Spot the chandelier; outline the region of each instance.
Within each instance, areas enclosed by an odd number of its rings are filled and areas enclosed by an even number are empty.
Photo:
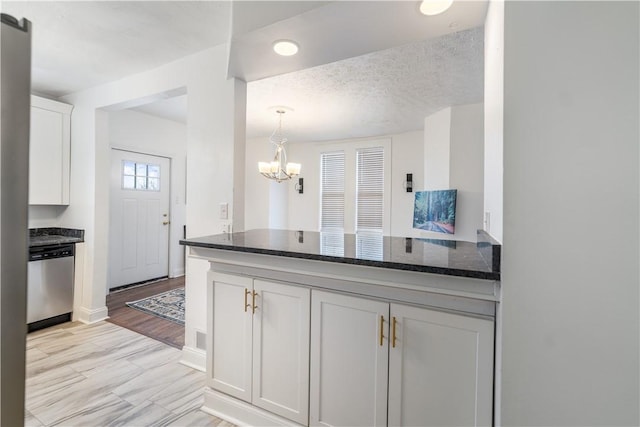
[[[259,172],[266,178],[274,180],[279,183],[285,180],[288,180],[300,173],[301,167],[300,163],[288,163],[284,145],[287,141],[282,132],[282,115],[286,113],[284,109],[277,109],[276,112],[279,116],[279,122],[278,126],[269,139],[271,143],[275,145],[276,149],[274,159],[270,162],[259,162],[258,165]]]

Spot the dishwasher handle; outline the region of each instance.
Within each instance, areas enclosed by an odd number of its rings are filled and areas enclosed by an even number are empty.
[[[29,261],[36,261],[66,257],[73,257],[75,253],[74,252],[75,247],[74,243],[69,245],[51,246],[31,247],[29,250]]]

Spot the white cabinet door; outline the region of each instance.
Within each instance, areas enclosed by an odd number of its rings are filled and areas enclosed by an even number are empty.
[[[312,290],[311,334],[310,424],[326,426],[385,426],[387,422],[388,334],[388,321],[389,305],[383,302]]]
[[[209,317],[212,337],[212,348],[208,348],[208,385],[212,388],[249,402],[251,401],[252,315],[250,304],[252,285],[252,279],[233,275],[215,273],[210,276],[213,282],[209,297],[211,308]],[[245,301],[249,301],[249,306],[245,306]]]
[[[30,148],[29,173],[29,204],[42,205],[69,205],[70,153],[70,113],[73,106],[42,98],[31,96]]]
[[[309,363],[310,289],[258,280],[254,280],[255,306],[253,321],[253,389],[252,404],[302,424],[306,425],[308,421]]]
[[[391,345],[389,357],[389,426],[464,426],[491,425],[492,419],[494,321],[409,306],[391,304]],[[395,322],[395,341],[394,336],[394,318]]]

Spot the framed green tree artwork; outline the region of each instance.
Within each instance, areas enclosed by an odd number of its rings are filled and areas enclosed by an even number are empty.
[[[455,234],[455,226],[456,208],[457,190],[451,189],[449,190],[421,191],[415,193],[413,224],[413,228],[423,230],[449,234]]]

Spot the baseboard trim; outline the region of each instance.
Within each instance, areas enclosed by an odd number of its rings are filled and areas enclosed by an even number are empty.
[[[108,319],[108,310],[106,306],[104,306],[97,309],[91,309],[84,307],[80,307],[74,315],[73,319],[86,324],[91,324]]]
[[[278,426],[297,427],[301,427],[301,425],[292,421],[256,407],[248,403],[234,398],[209,388],[205,386],[204,395],[204,404],[201,410],[238,426],[254,426],[273,427]]]
[[[182,347],[182,357],[180,363],[191,368],[204,372],[206,371],[206,352],[202,350],[187,346]]]
[[[172,272],[169,276],[169,278],[176,278],[181,277],[185,275],[185,269],[183,268],[179,269],[174,269]]]

